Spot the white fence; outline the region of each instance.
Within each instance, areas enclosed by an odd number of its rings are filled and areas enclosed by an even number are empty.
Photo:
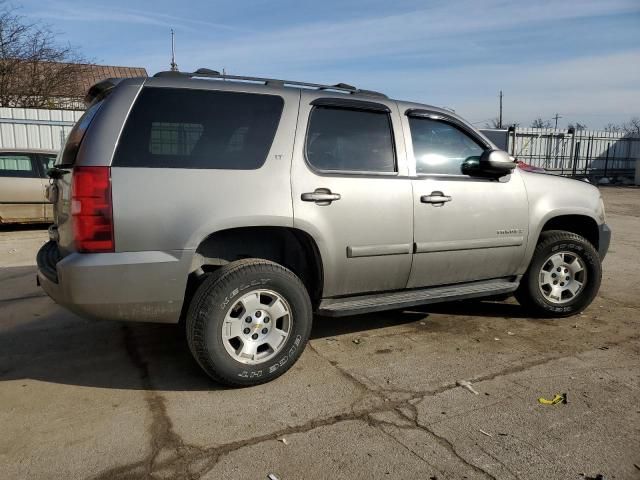
[[[72,127],[84,112],[79,110],[57,110],[13,108],[0,108],[0,148],[9,149],[31,149],[59,151]]]
[[[576,131],[561,129],[518,128],[506,130],[487,129],[482,131],[497,145],[506,150],[517,159],[559,174],[585,177],[622,176],[633,177],[640,159],[640,137],[610,132],[586,130]]]

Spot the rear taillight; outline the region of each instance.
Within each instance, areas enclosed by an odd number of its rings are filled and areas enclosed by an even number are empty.
[[[71,209],[73,220],[74,237],[76,249],[81,252],[114,252],[113,216],[112,207],[110,167],[75,167],[73,170],[72,201]]]

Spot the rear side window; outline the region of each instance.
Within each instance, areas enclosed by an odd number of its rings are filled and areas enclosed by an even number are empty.
[[[137,100],[126,122],[113,162],[113,166],[139,167],[214,169],[256,169],[261,167],[265,162],[276,132],[283,108],[283,100],[280,96],[232,92],[160,88],[144,88]]]
[[[9,177],[37,177],[38,175],[31,158],[29,155],[16,153],[0,153],[0,176]]]
[[[307,162],[313,167],[322,171],[371,172],[390,173],[395,172],[395,156],[389,115],[385,112],[358,110],[330,107],[315,107],[311,112],[306,143]]]

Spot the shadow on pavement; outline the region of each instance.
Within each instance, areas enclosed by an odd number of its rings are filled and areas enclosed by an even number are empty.
[[[182,391],[211,391],[225,388],[210,380],[191,357],[182,328],[177,325],[151,324],[128,322],[93,321],[80,318],[58,306],[35,286],[34,267],[0,268],[0,381],[29,379],[62,384],[114,389]],[[476,301],[423,306],[404,311],[392,311],[340,318],[315,317],[311,338],[316,339],[409,324],[420,321],[430,322],[429,313],[470,316],[527,318],[518,305],[493,302]],[[472,331],[475,327],[467,319],[461,318]]]

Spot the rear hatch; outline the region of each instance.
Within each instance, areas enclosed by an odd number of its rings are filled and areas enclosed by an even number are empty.
[[[50,239],[57,243],[60,256],[63,257],[74,251],[113,251],[113,238],[112,225],[106,225],[105,222],[111,222],[111,210],[109,167],[89,167],[77,165],[78,153],[89,129],[96,116],[103,106],[117,81],[107,80],[96,85],[90,89],[85,100],[88,104],[88,108],[72,129],[53,167],[47,172],[52,181],[47,190],[47,196],[50,202],[54,204],[54,224],[49,228]],[[91,250],[91,245],[85,242],[93,226],[94,236],[111,237],[111,246],[103,242],[96,250]],[[94,231],[102,228],[102,236]]]

